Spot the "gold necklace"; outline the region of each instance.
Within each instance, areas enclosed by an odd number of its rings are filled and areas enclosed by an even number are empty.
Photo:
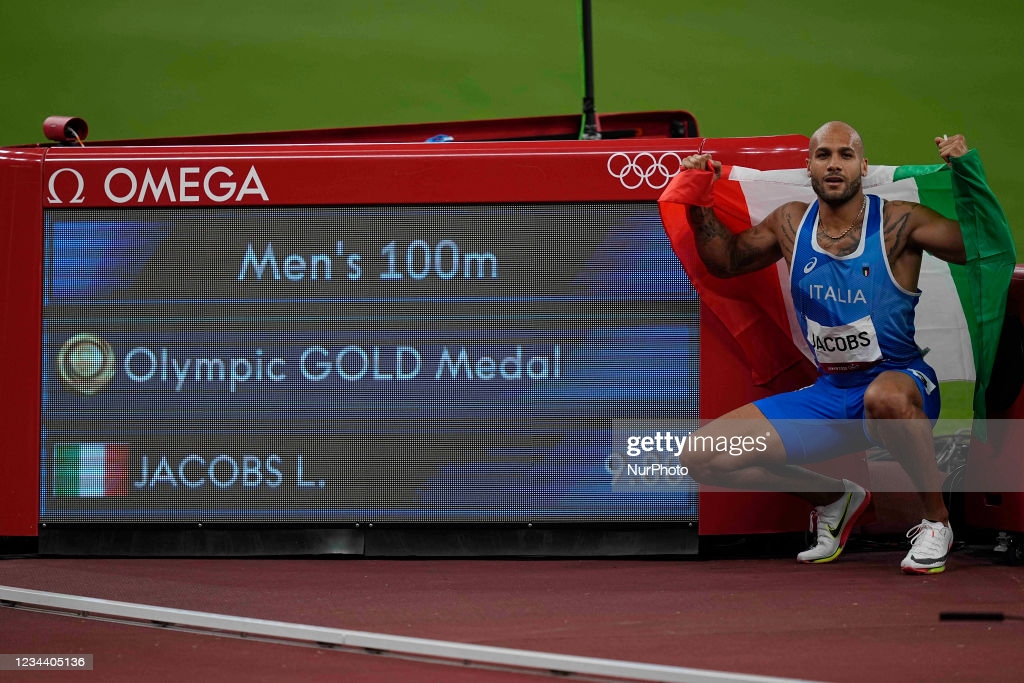
[[[862,199],[862,205],[856,217],[847,229],[837,236],[829,234],[819,214],[819,224],[818,226],[820,234],[833,241],[838,241],[844,237],[860,224],[866,207],[866,195]]]

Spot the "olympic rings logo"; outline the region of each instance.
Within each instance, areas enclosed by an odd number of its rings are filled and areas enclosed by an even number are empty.
[[[632,159],[627,153],[617,152],[610,156],[607,162],[608,171],[611,176],[618,179],[626,189],[632,190],[637,189],[645,184],[652,189],[663,189],[672,177],[678,174],[681,169],[681,159],[675,152],[666,152],[656,158],[654,154],[649,152],[637,153]]]

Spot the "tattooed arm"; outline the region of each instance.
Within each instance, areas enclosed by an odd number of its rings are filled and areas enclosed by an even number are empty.
[[[783,255],[773,228],[763,223],[735,235],[719,222],[712,207],[688,206],[687,214],[694,232],[697,251],[710,272],[715,276],[725,278],[752,272],[777,262]]]
[[[896,265],[907,252],[918,256],[925,250],[948,263],[963,264],[967,258],[959,225],[955,220],[948,219],[929,208],[915,203],[902,201],[891,201],[887,203],[885,214],[885,233],[889,262]]]
[[[891,207],[887,207],[885,225],[887,246],[891,263],[897,263],[904,251],[919,254],[926,251],[947,262],[963,264],[967,258],[959,224],[926,207],[908,202],[893,201]],[[968,148],[962,134],[949,137],[935,138],[935,143],[942,158],[947,161],[967,153]]]
[[[755,271],[775,263],[785,254],[788,259],[792,246],[792,225],[786,226],[790,214],[785,210],[788,205],[779,208],[758,225],[735,235],[720,222],[711,206],[688,205],[687,216],[693,230],[697,251],[709,272],[718,277],[727,278]],[[713,169],[717,179],[722,165],[711,160],[710,154],[688,156],[680,166],[685,169]]]

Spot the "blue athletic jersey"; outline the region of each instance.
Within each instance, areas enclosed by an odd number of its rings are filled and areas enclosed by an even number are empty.
[[[905,290],[894,279],[886,256],[882,220],[883,199],[867,194],[867,207],[859,246],[854,253],[841,257],[831,255],[819,246],[817,238],[819,207],[817,200],[809,206],[798,228],[790,272],[791,294],[800,326],[822,373],[830,375],[836,385],[859,383],[858,378],[843,376],[862,372],[878,365],[905,366],[921,356],[915,341],[914,310],[921,294]]]
[[[772,423],[783,442],[789,463],[801,464],[826,459],[873,445],[864,428],[864,395],[871,381],[883,372],[893,370],[912,376],[921,393],[925,413],[934,424],[942,407],[934,370],[925,363],[914,340],[914,309],[921,293],[903,290],[894,279],[886,256],[882,220],[883,199],[868,194],[860,245],[853,254],[836,258],[817,245],[819,202],[811,203],[798,227],[790,273],[791,292],[799,324],[815,356],[821,374],[813,385],[801,390],[771,396],[754,402],[760,411]]]

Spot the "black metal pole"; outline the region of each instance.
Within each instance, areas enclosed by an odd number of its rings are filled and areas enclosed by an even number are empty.
[[[590,0],[581,0],[582,6],[582,26],[584,85],[583,109],[584,123],[580,139],[591,140],[600,139],[601,135],[597,128],[594,99],[592,17]]]

